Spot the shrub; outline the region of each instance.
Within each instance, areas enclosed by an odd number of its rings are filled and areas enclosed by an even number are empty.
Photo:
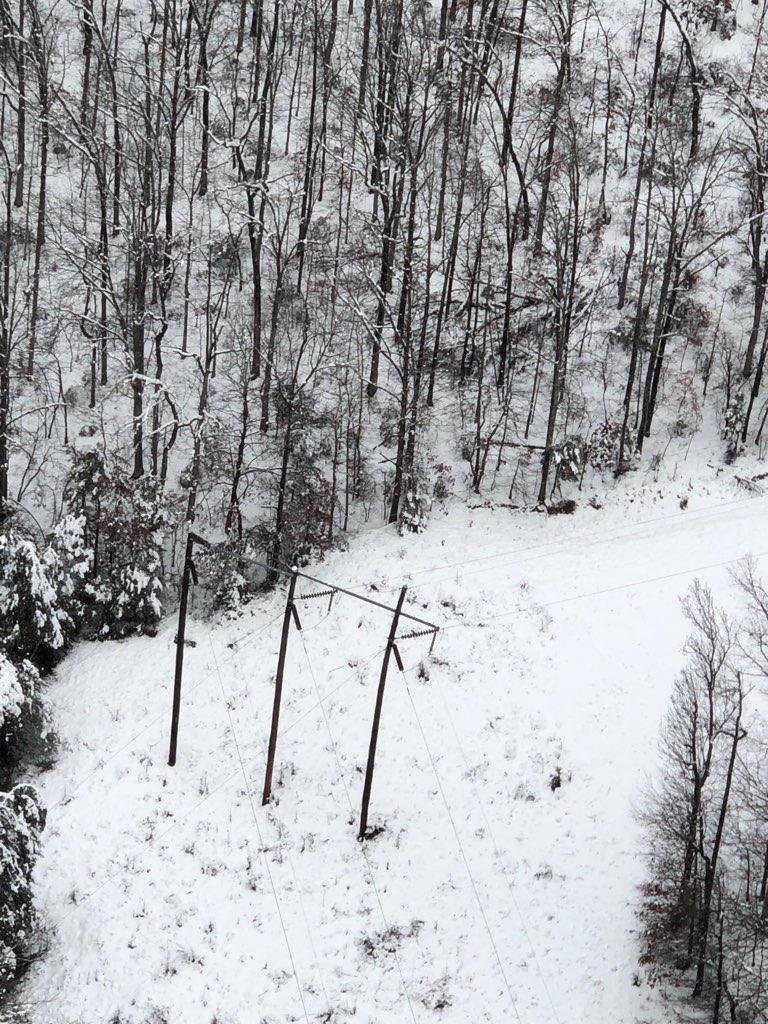
[[[93,555],[85,540],[85,516],[67,515],[55,528],[47,546],[40,552],[33,539],[18,530],[10,529],[0,537],[0,612],[3,622],[0,637],[13,660],[29,658],[43,668],[49,668],[63,652],[67,642],[72,639],[83,621],[90,598],[88,577],[92,567]]]
[[[741,436],[746,412],[744,391],[737,391],[731,398],[726,407],[721,435],[727,445],[726,452],[729,461],[733,461],[738,452],[741,442]]]
[[[38,759],[40,755],[49,756],[51,741],[47,721],[46,707],[42,699],[40,675],[34,665],[27,659],[16,665],[0,651],[0,782],[8,782],[14,769],[20,764]]]
[[[282,556],[286,561],[297,564],[305,564],[313,557],[323,552],[328,546],[328,528],[331,512],[331,488],[316,460],[320,459],[320,454],[314,451],[306,437],[302,437],[297,447],[289,480],[288,499],[286,505],[282,543]]]
[[[564,499],[560,501],[546,506],[547,512],[550,515],[568,515],[574,513],[577,507],[575,499]]]
[[[456,481],[451,471],[451,467],[445,463],[438,463],[435,467],[435,476],[433,488],[433,497],[439,501],[444,501],[448,499],[453,495]]]
[[[0,997],[6,994],[13,982],[20,974],[33,946],[36,920],[32,894],[32,874],[40,847],[40,835],[45,823],[45,813],[41,807],[35,789],[28,785],[19,785],[7,793],[0,793]]]
[[[266,556],[266,560],[289,565],[306,565],[314,558],[321,557],[329,546],[330,487],[317,466],[297,452],[296,457],[292,459],[285,488],[280,529],[274,520],[260,525],[252,532],[257,544]],[[279,500],[279,492],[275,497],[276,505]]]
[[[576,436],[568,438],[561,444],[555,446],[553,450],[553,458],[558,471],[559,479],[571,482],[578,481],[583,473],[587,451],[587,445],[581,437]]]
[[[44,551],[43,558],[50,582],[55,591],[60,611],[60,620],[68,639],[72,636],[86,616],[86,606],[89,600],[88,583],[93,566],[93,551],[86,543],[86,516],[69,514],[63,518],[55,528],[48,546]]]
[[[265,571],[253,561],[258,555],[247,542],[237,543],[229,541],[198,552],[195,557],[195,565],[198,573],[204,614],[212,614],[218,612],[236,613],[248,602],[265,579]]]
[[[109,464],[101,451],[74,454],[73,467],[65,494],[69,506],[83,521],[82,543],[94,550],[91,577],[84,590],[91,605],[88,616],[95,632],[100,638],[121,637],[133,633],[152,632],[162,613],[161,596],[163,588],[162,539],[169,517],[160,481],[153,477],[131,478],[123,466]]]
[[[3,640],[7,651],[14,660],[29,658],[43,665],[51,665],[65,644],[64,613],[59,606],[56,592],[49,577],[48,566],[39,554],[34,542],[19,531],[12,529],[0,537],[0,618]]]
[[[420,533],[424,531],[428,523],[429,512],[432,505],[432,499],[428,492],[427,482],[423,474],[418,471],[407,476],[404,482],[398,525],[400,534],[407,532]]]
[[[266,560],[279,565],[306,564],[312,558],[321,557],[331,543],[332,533],[330,527],[336,499],[331,482],[323,470],[331,453],[330,433],[331,423],[324,415],[314,413],[311,401],[305,396],[291,396],[290,390],[281,388],[275,395],[275,413],[278,429],[284,431],[291,422],[287,460],[285,450],[278,451],[282,470],[270,483],[271,497],[275,514],[256,528],[254,535],[257,544],[266,554]],[[281,445],[286,443],[284,436]]]
[[[616,468],[619,456],[622,427],[621,423],[607,420],[595,428],[590,437],[587,453],[588,463],[599,472]],[[627,453],[631,451],[631,439],[625,435],[625,459]]]

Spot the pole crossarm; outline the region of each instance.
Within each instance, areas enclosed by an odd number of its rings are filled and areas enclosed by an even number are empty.
[[[191,539],[193,543],[196,543],[210,549],[213,545],[212,543],[195,532],[191,531],[188,534],[188,539]]]
[[[306,600],[323,596],[334,596],[338,594],[342,594],[394,614],[397,608],[367,596],[345,588],[337,586],[329,582],[302,572],[297,569],[286,569],[263,562],[253,558],[252,563],[266,570],[289,578],[295,575],[297,579],[304,579],[320,587],[321,591],[305,595],[295,595],[294,600]],[[416,623],[424,627],[430,632],[437,632],[440,626],[405,611],[399,611],[399,619]],[[213,544],[191,531],[189,535],[195,543],[200,543],[211,549]]]
[[[296,574],[301,578],[306,579],[322,587],[331,587],[338,594],[343,594],[394,614],[397,608],[378,601],[365,595],[330,584],[328,582],[300,572]],[[399,611],[399,618],[408,620],[427,627],[429,631],[438,631],[440,627],[433,623],[404,611]],[[290,577],[290,571],[284,570],[277,570]]]

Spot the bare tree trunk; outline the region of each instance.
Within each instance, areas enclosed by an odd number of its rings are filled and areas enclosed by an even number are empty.
[[[705,858],[706,869],[704,893],[699,927],[697,969],[693,993],[696,997],[701,994],[704,983],[707,950],[712,901],[719,858],[723,837],[739,743],[745,735],[741,728],[741,720],[743,708],[743,694],[739,677],[738,704],[733,730],[730,757],[726,773],[717,826],[710,855]]]

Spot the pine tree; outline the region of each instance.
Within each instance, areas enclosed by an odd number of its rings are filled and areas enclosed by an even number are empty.
[[[80,600],[91,601],[88,617],[95,632],[100,638],[121,637],[137,632],[152,632],[162,613],[163,570],[162,557],[163,536],[169,520],[161,482],[157,478],[146,476],[132,480],[121,464],[110,464],[101,451],[75,453],[73,468],[65,495],[74,517],[57,542],[61,550],[67,549],[67,589],[74,586],[73,597],[78,602],[78,580],[86,580]],[[92,553],[92,561],[86,566],[89,549]]]
[[[52,735],[48,726],[46,705],[42,696],[40,673],[28,659],[15,664],[0,651],[0,781],[8,782],[20,764],[49,758]]]
[[[40,804],[35,789],[29,785],[19,785],[7,793],[0,793],[0,996],[6,993],[33,949],[36,919],[32,891],[32,874],[40,848],[40,835],[45,823],[45,813]]]
[[[93,565],[93,552],[86,542],[86,519],[84,515],[68,514],[55,527],[49,543],[42,556],[42,560],[57,597],[60,621],[67,640],[72,638],[86,617],[86,607],[90,599],[88,588]]]
[[[62,623],[66,616],[59,606],[56,591],[48,575],[48,567],[40,555],[33,541],[12,528],[0,537],[0,636],[12,660],[30,659],[39,665],[50,665],[65,645],[65,636]]]

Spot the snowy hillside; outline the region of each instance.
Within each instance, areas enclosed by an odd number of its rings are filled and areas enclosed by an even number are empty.
[[[284,592],[257,599],[239,619],[189,626],[178,765],[166,766],[175,625],[168,619],[158,638],[80,646],[62,665],[50,692],[62,745],[57,767],[39,779],[49,818],[37,875],[37,901],[54,932],[52,947],[24,990],[35,1024],[214,1024],[297,1021],[428,1022],[663,1024],[670,1012],[638,964],[637,890],[646,877],[642,835],[632,813],[655,763],[658,728],[681,657],[684,627],[678,599],[696,574],[726,593],[728,565],[748,553],[762,553],[768,500],[711,473],[704,484],[628,491],[601,510],[584,507],[574,516],[526,516],[504,510],[451,508],[422,536],[399,537],[391,527],[368,532],[309,572],[388,601],[403,581],[410,586],[407,608],[442,625],[432,657],[426,637],[401,643],[406,673],[389,672],[370,818],[383,832],[362,846],[356,839],[365,756],[388,615],[345,598],[300,603],[303,632],[291,631],[274,805],[262,809],[260,800]]]
[[[0,1024],[768,1024],[768,568],[768,72],[768,0],[7,0],[0,9]],[[406,614],[389,667],[366,838],[357,841],[379,671],[403,585]],[[290,626],[272,802],[262,799],[282,620]],[[185,653],[178,762],[167,765],[174,659]],[[194,574],[186,646],[176,646],[177,618]],[[301,566],[293,622],[284,585]]]

